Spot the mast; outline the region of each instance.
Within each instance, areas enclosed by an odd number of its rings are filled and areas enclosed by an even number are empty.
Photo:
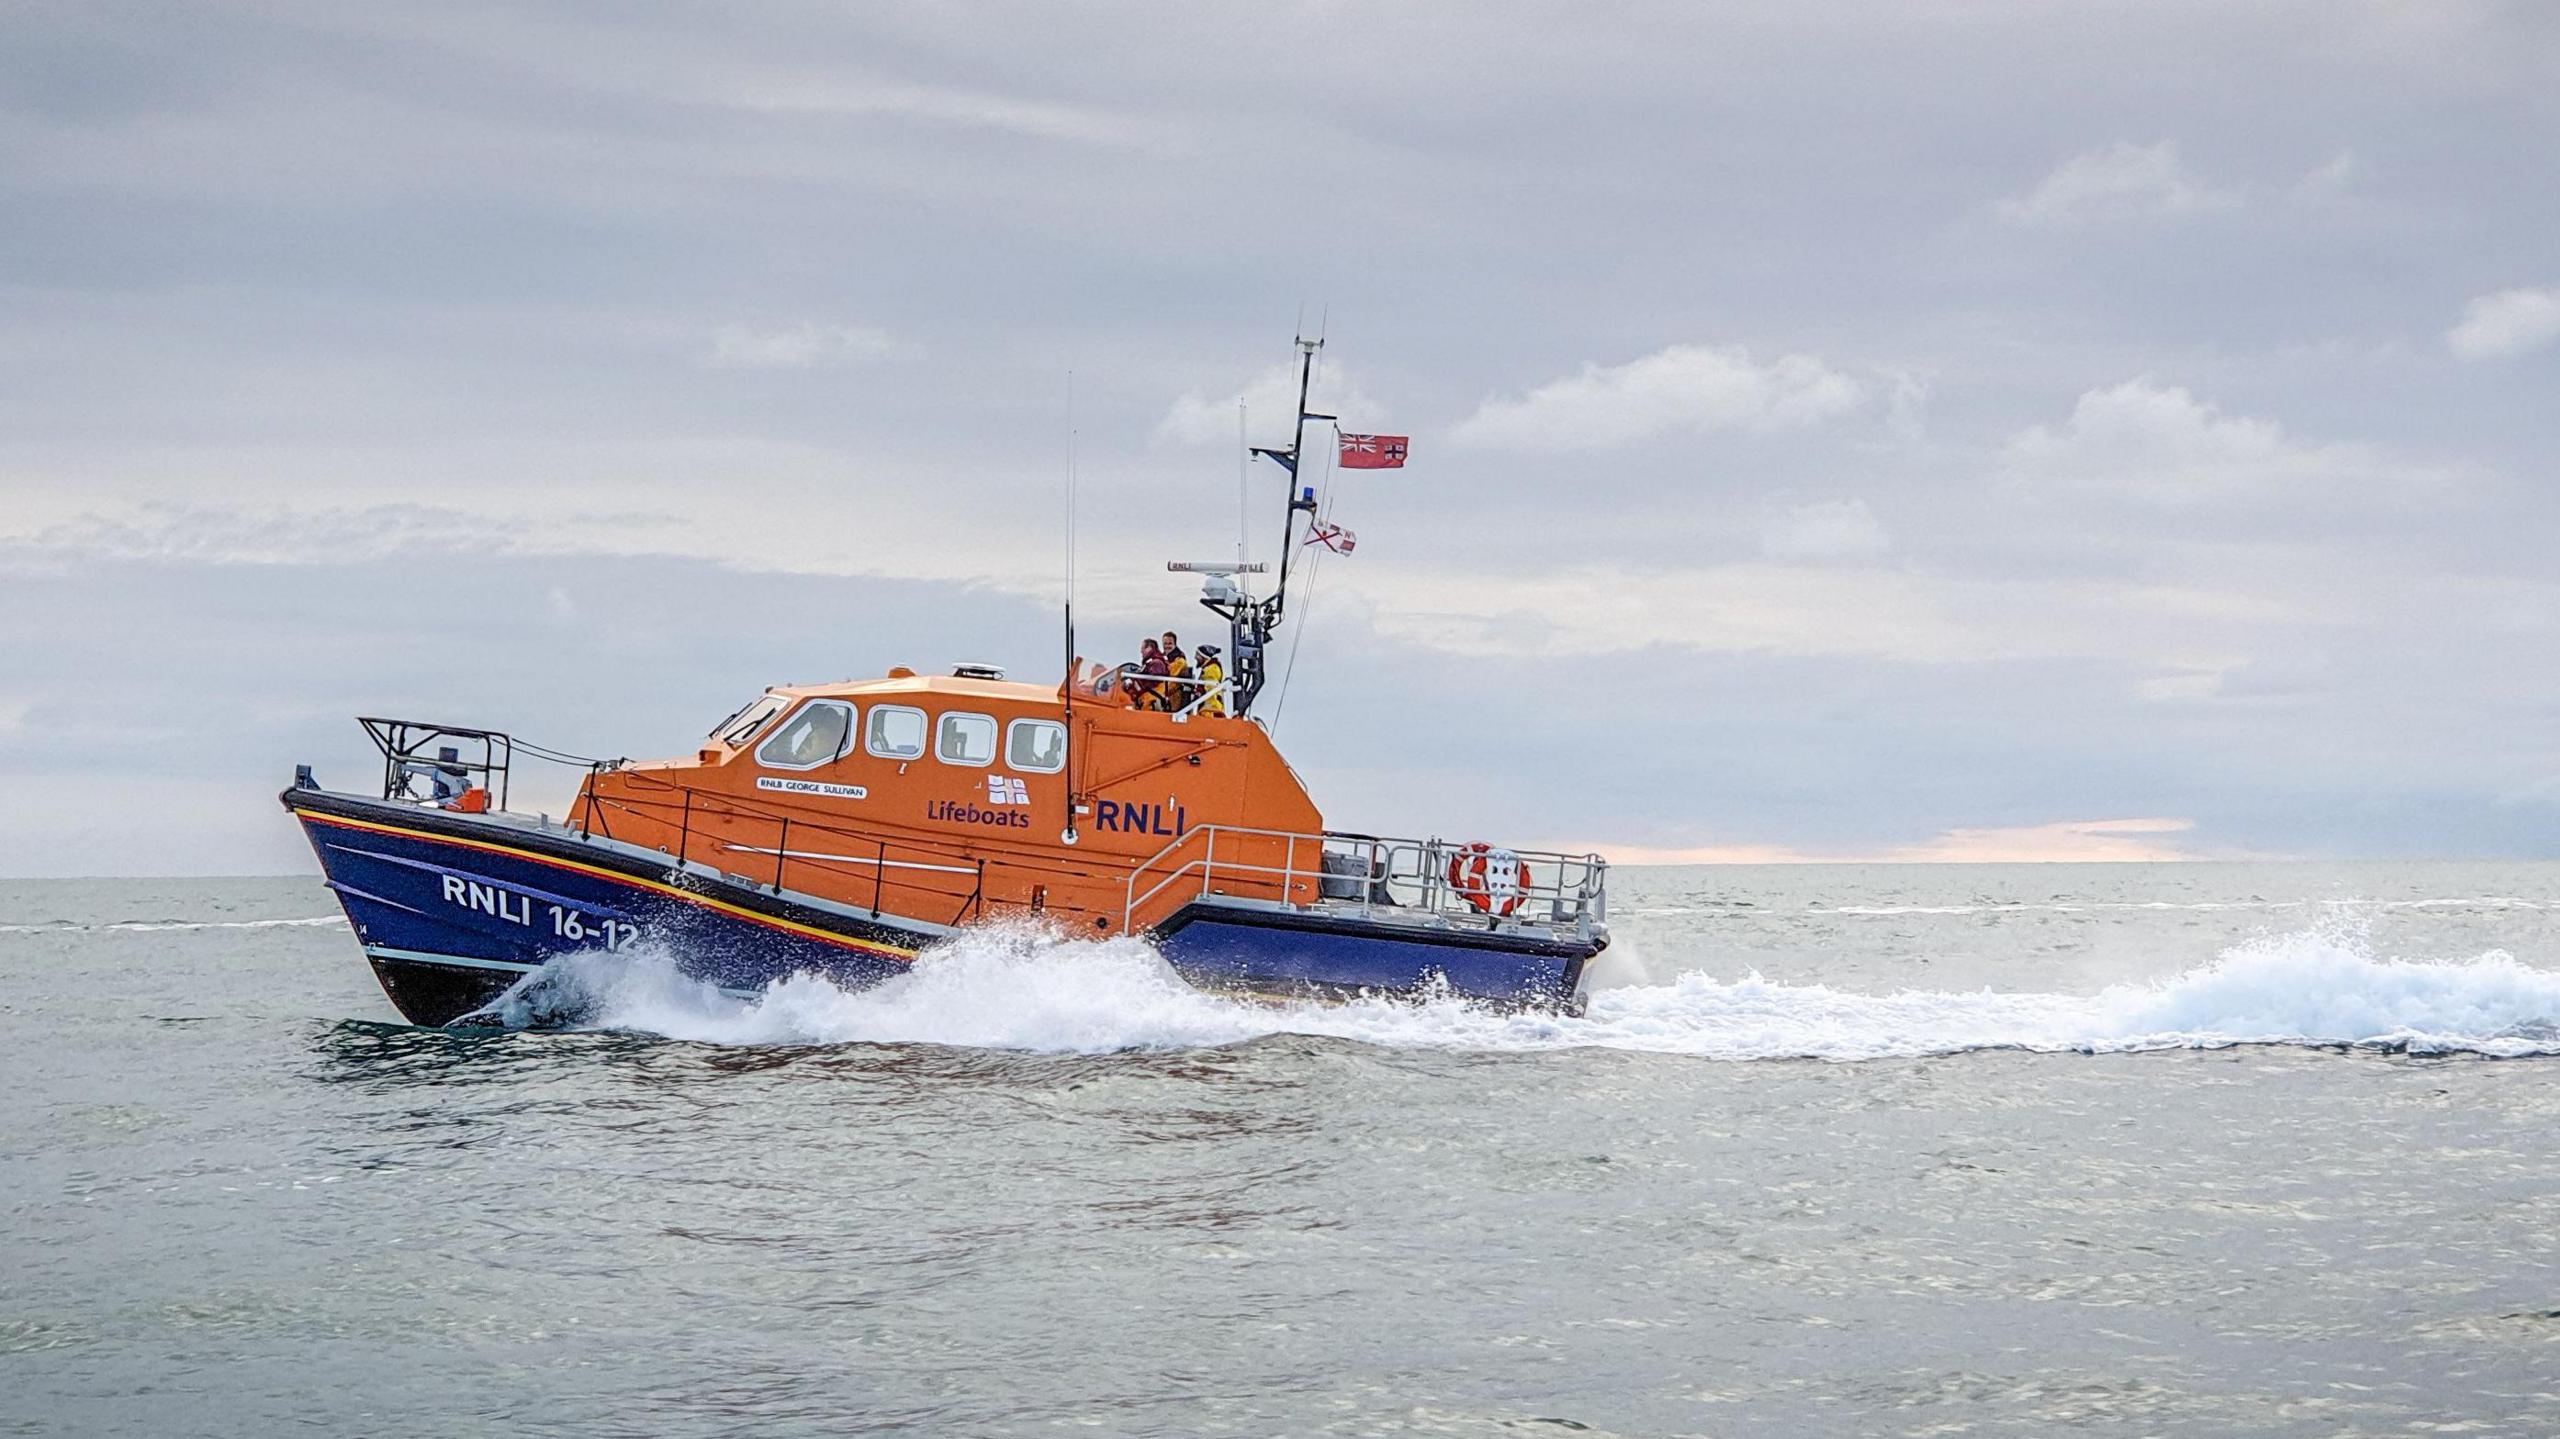
[[[1309,420],[1333,421],[1335,416],[1310,412],[1307,407],[1311,386],[1312,366],[1325,341],[1321,337],[1311,341],[1299,335],[1295,342],[1301,353],[1301,378],[1292,438],[1284,461],[1278,453],[1263,448],[1253,452],[1282,463],[1290,477],[1290,495],[1284,515],[1284,535],[1281,552],[1279,577],[1269,618],[1275,629],[1282,617],[1299,513],[1311,513],[1316,509],[1313,487],[1301,485],[1299,477],[1305,427]]]
[[[1289,481],[1277,581],[1269,595],[1256,601],[1232,583],[1210,584],[1200,603],[1229,621],[1232,653],[1229,675],[1236,687],[1235,715],[1247,716],[1267,677],[1264,657],[1270,638],[1284,619],[1291,557],[1297,546],[1296,533],[1300,514],[1316,510],[1314,489],[1300,484],[1299,473],[1306,425],[1310,420],[1331,421],[1337,417],[1308,409],[1313,365],[1325,342],[1321,337],[1311,340],[1301,334],[1294,338],[1301,357],[1300,384],[1290,443],[1286,449],[1248,446],[1248,456],[1271,460],[1285,471]],[[1241,545],[1236,573],[1246,573],[1260,568],[1242,561]]]

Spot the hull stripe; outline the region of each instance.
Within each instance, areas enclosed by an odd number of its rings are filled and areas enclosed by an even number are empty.
[[[472,876],[467,872],[383,852],[333,844],[329,848],[341,853],[354,855],[443,877],[467,880]],[[631,914],[608,905],[582,903],[565,895],[520,884],[506,886],[518,894],[564,909],[576,911],[599,911],[609,917],[626,921],[634,919]]]
[[[318,823],[467,848],[631,886],[686,903],[774,929],[903,962],[912,961],[917,951],[853,937],[768,915],[662,883],[603,868],[545,856],[497,844],[304,810],[297,813],[305,823]]]
[[[413,906],[375,894],[335,879],[324,879],[325,887],[343,896],[349,896],[423,918],[433,919],[437,918]]]
[[[514,973],[531,973],[540,967],[535,964],[412,950],[388,946],[367,944],[363,947],[364,953],[373,958],[504,971]]]

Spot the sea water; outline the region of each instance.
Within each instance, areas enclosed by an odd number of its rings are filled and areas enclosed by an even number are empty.
[[[1193,992],[1141,942],[1067,943],[1028,929],[974,934],[863,994],[804,977],[745,998],[697,985],[665,954],[555,966],[500,1014],[578,1017],[579,1029],[424,1032],[397,1024],[316,880],[0,883],[0,1433],[1215,1434],[2554,1434],[2560,1423],[2560,865],[1627,869],[1614,882],[1616,944],[1583,1017],[1483,1012],[1457,1003],[1267,1006]]]

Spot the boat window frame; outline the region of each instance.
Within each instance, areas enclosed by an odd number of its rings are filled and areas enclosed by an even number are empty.
[[[931,734],[932,742],[930,747],[936,762],[956,767],[992,768],[1001,755],[1004,726],[994,715],[981,712],[953,710],[936,714]],[[985,722],[989,736],[988,756],[983,760],[955,759],[944,755],[943,731],[955,720],[977,720]]]
[[[840,762],[852,752],[852,736],[859,731],[861,720],[859,707],[850,701],[828,698],[809,698],[789,708],[787,720],[772,730],[756,748],[752,758],[759,768],[789,771],[804,771],[817,769]],[[837,709],[845,713],[847,727],[833,754],[820,759],[804,763],[791,763],[768,758],[765,751],[783,736],[793,722],[821,707]]]
[[[746,748],[773,720],[791,709],[788,697],[767,691],[733,712],[710,730],[711,739],[734,750]],[[771,711],[759,717],[752,716],[752,712],[769,703],[773,706]]]
[[[1066,762],[1066,727],[1061,721],[1035,716],[1015,718],[1005,725],[1001,753],[1007,768],[1018,772],[1038,774],[1057,774],[1064,770]],[[1014,757],[1015,734],[1026,727],[1037,726],[1056,731],[1060,740],[1057,763],[1045,766],[1023,764]]]
[[[920,707],[900,704],[875,704],[869,706],[870,716],[863,731],[864,752],[872,757],[903,763],[913,762],[925,758],[932,745],[934,730],[933,717]],[[912,714],[919,722],[920,734],[917,748],[911,753],[879,748],[869,726],[892,713]]]

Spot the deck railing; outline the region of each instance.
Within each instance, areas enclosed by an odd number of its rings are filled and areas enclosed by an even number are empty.
[[[357,720],[383,757],[383,799],[422,798],[416,788],[444,777],[458,789],[476,788],[492,792],[498,808],[505,808],[516,742],[505,732],[427,721],[365,716]]]
[[[1191,829],[1132,871],[1125,891],[1124,926],[1151,926],[1195,898],[1234,895],[1264,897],[1276,892],[1284,904],[1376,918],[1448,919],[1568,928],[1585,937],[1606,922],[1606,861],[1598,856],[1512,850],[1523,868],[1516,906],[1505,917],[1476,906],[1448,877],[1453,863],[1468,857],[1468,846],[1440,839],[1396,839],[1331,832],[1319,835],[1213,825]]]
[[[1177,723],[1186,722],[1201,713],[1212,700],[1221,701],[1223,714],[1233,715],[1240,690],[1232,676],[1211,682],[1192,675],[1148,675],[1131,664],[1100,672],[1088,685],[1096,697],[1121,694],[1131,685],[1160,690],[1177,701],[1169,710]]]
[[[582,793],[571,819],[580,832],[661,849],[679,869],[693,863],[771,891],[795,890],[884,916],[887,893],[895,888],[909,904],[935,897],[954,906],[949,914],[899,912],[906,916],[954,926],[985,914],[990,876],[1017,880],[1032,909],[1045,908],[1047,884],[1082,877],[1065,868],[994,860],[960,845],[905,839],[893,840],[766,804],[674,783],[642,771],[624,770],[620,779],[647,793],[600,793],[592,784]],[[624,836],[613,833],[615,818],[647,820],[658,831],[643,838],[627,823]],[[672,846],[658,842],[669,828],[674,831]],[[813,882],[823,877],[842,882],[823,887]]]

